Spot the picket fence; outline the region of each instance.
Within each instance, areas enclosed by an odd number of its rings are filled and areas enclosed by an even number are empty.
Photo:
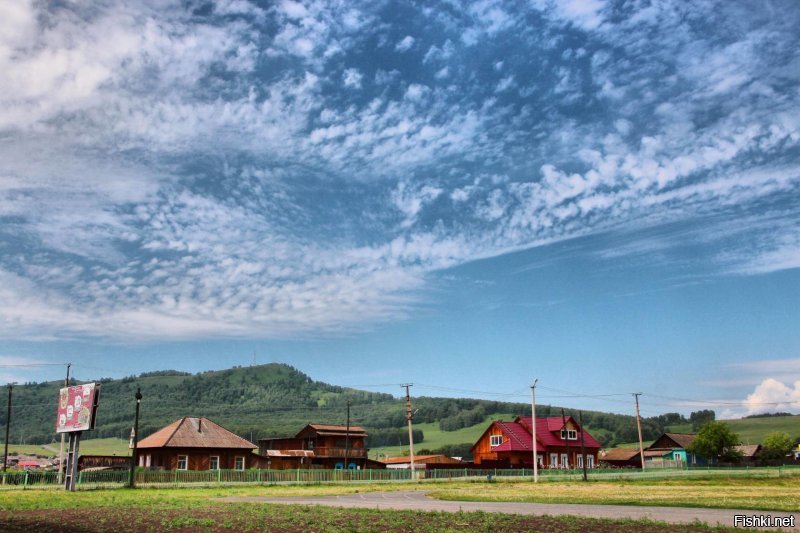
[[[418,470],[412,479],[412,472],[406,469],[324,470],[255,470],[160,471],[140,469],[136,473],[136,486],[141,487],[213,486],[250,484],[296,484],[416,482],[442,480],[459,480],[492,481],[505,479],[530,480],[533,475],[532,469],[483,469],[466,468],[456,469]],[[631,469],[591,469],[588,474],[590,479],[597,481],[603,480],[664,479],[687,477],[731,476],[754,477],[780,477],[800,475],[800,466],[791,465],[775,467],[721,467],[661,468],[642,471]],[[59,488],[58,472],[38,471],[0,472],[0,489]],[[129,481],[129,471],[80,471],[76,484],[79,489],[114,488],[125,487]],[[582,470],[539,470],[540,481],[581,480],[583,475]]]

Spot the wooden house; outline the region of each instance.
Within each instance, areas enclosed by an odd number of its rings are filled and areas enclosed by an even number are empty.
[[[638,448],[612,448],[607,450],[601,450],[599,454],[599,461],[610,467],[619,468],[641,468],[641,455]]]
[[[138,442],[138,466],[143,467],[168,470],[207,470],[228,469],[241,470],[261,467],[260,458],[252,452],[257,446],[206,418],[199,417],[183,417]]]
[[[356,469],[374,467],[373,461],[368,460],[367,454],[368,450],[365,445],[366,431],[358,426],[315,424],[308,424],[293,437],[259,439],[259,455],[267,459],[267,468],[276,469],[301,468],[341,468]]]
[[[584,457],[581,453],[581,438],[583,438],[586,465],[589,469],[597,466],[600,444],[571,417],[566,417],[566,425],[561,417],[554,417],[536,418],[536,435],[538,464],[540,468],[583,468]],[[532,417],[519,416],[513,421],[495,421],[491,423],[471,449],[475,465],[490,464],[494,467],[506,467],[517,468],[533,466],[533,431]]]
[[[676,466],[689,466],[706,465],[710,463],[705,457],[689,452],[688,448],[694,440],[696,436],[695,434],[675,433],[667,432],[658,437],[652,444],[645,449],[645,455],[646,467],[648,460],[648,452],[652,452],[650,461],[670,461]]]

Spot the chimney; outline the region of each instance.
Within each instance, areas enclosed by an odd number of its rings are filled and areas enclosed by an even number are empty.
[[[202,432],[202,417],[199,417],[198,420],[198,432]]]

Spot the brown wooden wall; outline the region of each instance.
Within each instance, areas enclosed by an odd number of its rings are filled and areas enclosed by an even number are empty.
[[[150,468],[160,468],[166,470],[177,470],[179,455],[188,455],[188,461],[187,470],[208,470],[210,466],[210,456],[219,456],[219,469],[235,469],[235,456],[245,457],[245,469],[260,467],[260,459],[249,450],[231,449],[165,448],[147,448],[138,450],[139,460],[139,465],[146,464],[146,456],[151,455]]]

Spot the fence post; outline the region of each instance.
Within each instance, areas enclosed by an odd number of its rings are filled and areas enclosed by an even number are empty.
[[[24,482],[24,487],[27,487],[28,481],[29,471],[27,470],[25,471]]]
[[[296,476],[296,480],[299,484],[300,480],[300,471],[299,467],[296,471],[297,477]]]
[[[218,468],[217,471],[217,478],[218,483],[221,483],[221,469]]]

